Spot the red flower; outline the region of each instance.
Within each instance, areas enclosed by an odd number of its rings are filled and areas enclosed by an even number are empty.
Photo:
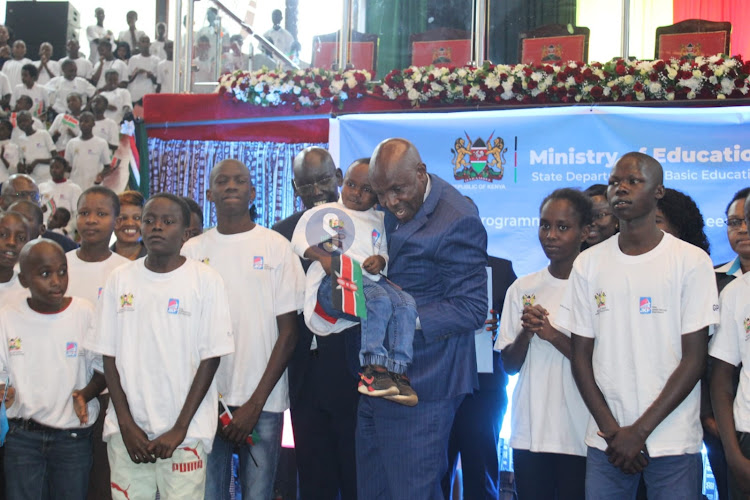
[[[650,81],[655,82],[658,80],[658,74],[656,73],[650,73],[649,76]]]
[[[622,64],[617,64],[615,67],[615,71],[617,75],[622,76],[626,74],[627,72],[627,68]]]
[[[642,92],[644,88],[643,84],[639,81],[637,81],[633,86],[633,90],[636,92]]]
[[[591,96],[597,99],[599,99],[603,94],[603,89],[602,87],[597,85],[597,86],[592,87],[590,91]]]
[[[530,80],[527,85],[528,89],[533,89],[537,88],[538,84],[536,81],[532,80]]]
[[[663,60],[659,60],[653,65],[653,69],[658,72],[660,72],[664,70],[666,66],[666,64]]]
[[[576,74],[574,77],[575,83],[578,84],[579,84],[583,83],[584,79],[583,75],[579,74]]]

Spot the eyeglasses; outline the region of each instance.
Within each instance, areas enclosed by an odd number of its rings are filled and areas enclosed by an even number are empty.
[[[38,202],[40,197],[39,192],[35,191],[17,191],[14,193],[7,193],[8,196],[12,197],[17,200],[22,199],[26,199],[32,201]]]
[[[295,188],[300,195],[306,195],[311,194],[315,191],[316,187],[320,189],[330,184],[334,177],[333,175],[328,175],[311,183],[302,185],[299,185],[293,180]]]
[[[595,220],[599,220],[608,217],[613,216],[614,215],[610,212],[606,212],[602,211],[603,212],[594,213],[593,215],[593,219]]]
[[[747,225],[745,219],[737,217],[732,217],[724,221],[727,226],[732,230],[739,230],[743,225]]]

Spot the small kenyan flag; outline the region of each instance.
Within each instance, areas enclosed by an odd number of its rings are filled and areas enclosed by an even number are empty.
[[[332,281],[332,301],[333,305],[336,309],[348,314],[362,318],[367,318],[361,264],[357,261],[345,255],[332,255],[331,269],[333,270]]]
[[[56,203],[54,199],[55,198],[51,198],[47,201],[46,205],[48,206],[48,210],[50,214],[54,214],[56,210]]]
[[[17,114],[16,112],[12,112],[10,116],[10,121],[14,129],[15,128],[17,127]]]
[[[78,126],[79,122],[78,121],[74,116],[67,114],[65,114],[62,119],[62,124],[71,128],[74,129]]]

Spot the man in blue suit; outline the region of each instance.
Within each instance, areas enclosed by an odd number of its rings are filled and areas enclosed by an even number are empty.
[[[407,372],[419,397],[419,405],[409,408],[378,398],[360,398],[356,436],[358,496],[361,500],[375,498],[442,499],[441,479],[448,469],[447,446],[455,413],[465,396],[478,387],[474,333],[484,323],[487,312],[487,236],[476,210],[459,192],[440,178],[428,174],[416,148],[405,139],[389,139],[376,146],[370,166],[370,182],[386,212],[385,222],[389,246],[389,278],[414,297],[419,313],[413,347],[413,360]]]

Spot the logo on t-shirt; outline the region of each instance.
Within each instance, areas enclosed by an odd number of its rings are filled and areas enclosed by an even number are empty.
[[[134,297],[132,293],[125,293],[127,294],[122,294],[120,297],[120,305],[121,309],[132,309],[133,305]]]
[[[256,269],[262,270],[264,267],[264,258],[261,256],[254,256],[253,259],[253,268]]]
[[[99,287],[98,290],[97,296],[97,300],[101,298],[102,293],[103,289],[103,287]]]
[[[207,265],[210,265],[210,258],[208,257],[206,257],[200,260],[203,263]]]
[[[377,250],[379,249],[381,245],[380,244],[381,234],[377,229],[373,228],[372,233],[372,240],[373,248]]]
[[[522,297],[522,303],[524,307],[529,306],[533,306],[535,303],[535,294],[524,294]]]
[[[597,306],[598,309],[602,309],[606,308],[606,294],[603,290],[595,294],[595,299]]]
[[[745,333],[746,334],[745,341],[750,340],[750,317],[746,317],[744,321],[744,325]]]
[[[639,304],[639,308],[640,314],[651,314],[652,310],[652,302],[650,297],[641,297],[640,300]]]
[[[12,355],[23,354],[22,347],[22,342],[20,337],[15,337],[8,340],[8,346],[9,354]]]
[[[78,346],[76,342],[67,342],[66,345],[66,357],[70,358],[74,358],[77,357],[78,351]]]
[[[168,308],[167,310],[168,314],[178,314],[179,310],[179,299],[171,298],[170,298],[168,302]]]

